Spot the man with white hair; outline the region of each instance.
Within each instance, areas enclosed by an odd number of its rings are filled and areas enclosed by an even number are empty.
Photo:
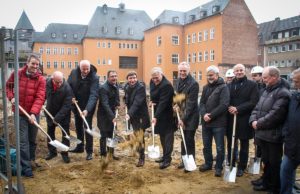
[[[199,85],[191,75],[190,72],[190,65],[186,62],[182,62],[178,65],[179,77],[174,87],[177,94],[181,94],[185,95],[185,99],[180,108],[181,112],[183,112],[183,116],[182,114],[179,123],[183,128],[187,149],[187,153],[185,153],[183,142],[181,142],[181,155],[192,155],[195,159],[195,140],[194,138],[197,127],[198,129],[199,120],[198,97],[199,89]],[[185,167],[182,161],[178,168],[181,169]]]
[[[68,82],[72,89],[74,96],[75,100],[77,100],[79,106],[82,111],[84,116],[85,116],[90,128],[92,128],[92,120],[95,110],[98,97],[99,79],[97,75],[97,69],[87,60],[82,60],[77,68],[72,70],[68,78]],[[75,117],[75,127],[76,125],[77,138],[83,142],[78,144],[76,148],[69,151],[75,153],[80,153],[84,152],[84,135],[86,142],[85,148],[87,155],[86,160],[91,160],[93,151],[93,137],[89,134],[85,132],[84,128],[86,128],[80,115],[78,111],[74,105],[71,107]]]
[[[47,123],[47,131],[49,135],[52,139],[55,139],[55,129],[58,122],[69,135],[69,126],[71,113],[72,97],[73,95],[72,90],[68,83],[63,79],[63,73],[59,71],[55,71],[52,76],[52,77],[47,80],[46,87],[46,93],[47,103],[46,108],[54,118],[54,122],[46,113]],[[49,144],[48,145],[48,149],[49,151],[45,159],[49,160],[57,156],[57,151],[55,147]],[[68,156],[68,152],[61,152],[62,158],[65,163],[69,163],[70,161]],[[68,146],[70,145],[69,140],[62,136],[62,143]]]
[[[234,146],[234,154],[238,148],[237,141],[238,139],[240,143],[239,161],[238,166],[237,176],[239,177],[243,176],[244,171],[247,167],[249,151],[249,139],[253,138],[254,132],[250,125],[248,123],[251,112],[255,106],[259,98],[259,94],[257,84],[251,80],[248,80],[245,73],[245,66],[242,64],[238,64],[233,67],[234,71],[235,77],[232,82],[228,85],[230,93],[230,104],[228,108],[229,116],[229,125],[227,129],[228,147],[228,156],[231,156],[231,144],[232,140],[233,120],[235,114],[237,118],[236,121],[236,130]],[[233,155],[233,164],[235,164],[236,158],[236,154]]]
[[[215,139],[217,155],[216,159],[215,172],[215,177],[220,177],[222,173],[224,157],[224,136],[227,124],[227,110],[229,103],[229,90],[224,81],[223,78],[219,77],[219,71],[218,67],[212,65],[207,68],[207,85],[204,86],[200,102],[200,111],[202,123],[202,137],[204,146],[203,151],[205,162],[205,164],[202,164],[199,169],[202,172],[212,169],[213,162],[212,149],[212,139]]]
[[[173,150],[174,136],[174,128],[175,130],[173,115],[173,110],[172,106],[173,100],[174,90],[170,82],[166,78],[163,74],[162,69],[158,67],[154,67],[151,71],[150,90],[150,107],[152,103],[154,106],[154,118],[151,118],[152,122],[155,126],[155,133],[160,135],[160,139],[163,151],[163,157],[155,161],[160,163],[159,168],[164,169],[170,166],[172,158],[171,155]]]

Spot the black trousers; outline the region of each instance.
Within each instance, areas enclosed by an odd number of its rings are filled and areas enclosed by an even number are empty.
[[[54,125],[50,125],[52,126],[47,125],[47,132],[52,139],[53,140],[57,139],[55,137],[55,129],[60,127],[58,127],[53,124]],[[62,132],[62,143],[67,146],[70,146],[70,142],[69,140],[65,138],[65,133]],[[57,153],[57,152],[56,148],[48,143],[47,145],[48,147],[49,152],[53,153]],[[67,124],[61,125],[64,130],[65,130],[68,135],[70,135],[69,128],[69,123]],[[61,154],[67,154],[67,152],[63,153]],[[47,139],[48,142],[51,140]]]
[[[283,144],[281,143],[275,143],[267,142],[263,140],[260,140],[259,143],[262,153],[262,160],[265,165],[263,171],[264,169],[263,176],[263,185],[271,189],[273,193],[279,193],[280,191],[280,169],[283,152]]]
[[[84,136],[86,141],[85,149],[88,154],[94,153],[93,152],[93,137],[89,134],[87,133],[83,127],[83,124],[86,127],[83,120],[79,114],[75,114],[75,124],[77,136],[78,139],[82,141],[82,143],[77,145],[77,147],[84,147]],[[90,128],[92,128],[92,116],[88,116],[87,118],[86,116],[87,123],[88,123]]]
[[[171,155],[173,150],[174,138],[174,131],[172,130],[168,132],[163,133],[165,134],[160,134],[160,139],[163,151],[163,160],[167,162],[171,162],[172,158]]]
[[[243,170],[245,170],[247,167],[249,152],[249,140],[247,139],[239,139],[240,145],[239,158],[238,169]],[[232,137],[228,138],[227,145],[228,160],[230,163],[231,155],[231,149]],[[238,156],[234,153],[237,153],[238,149],[238,142],[236,138],[234,146],[233,162],[233,166],[235,166],[237,157]]]
[[[186,144],[187,150],[187,154],[186,152],[183,141],[181,143],[181,155],[193,155],[193,156],[195,160],[195,134],[196,130],[183,130]]]

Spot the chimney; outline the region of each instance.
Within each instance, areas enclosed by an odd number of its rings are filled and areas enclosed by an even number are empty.
[[[119,8],[120,12],[124,12],[125,10],[125,4],[124,3],[120,3],[119,6]]]
[[[275,20],[276,21],[280,21],[280,17],[276,17]]]
[[[104,3],[103,8],[103,13],[106,14],[107,14],[108,9],[106,8],[108,8],[106,3],[105,5]]]

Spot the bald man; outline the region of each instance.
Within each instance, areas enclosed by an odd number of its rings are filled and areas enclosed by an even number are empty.
[[[48,133],[52,139],[55,139],[55,129],[58,122],[65,130],[69,135],[69,128],[70,118],[72,99],[73,94],[71,88],[67,82],[63,79],[63,73],[57,71],[47,80],[46,87],[46,93],[47,103],[46,108],[51,114],[54,118],[54,123],[52,120],[47,114],[45,114],[47,119],[47,129]],[[49,151],[45,159],[49,160],[57,156],[57,152],[56,148],[49,144],[48,145],[48,149]],[[68,152],[61,152],[62,158],[65,163],[71,162],[68,156]],[[70,145],[69,140],[62,136],[62,143],[68,146]]]

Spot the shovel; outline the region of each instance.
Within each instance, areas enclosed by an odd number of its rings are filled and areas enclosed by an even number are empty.
[[[73,100],[73,102],[75,105],[78,111],[86,126],[86,129],[84,126],[85,131],[89,134],[94,137],[99,138],[101,137],[100,133],[95,129],[93,129],[91,130],[86,120],[85,116],[83,116],[82,112],[76,101],[77,100]]]
[[[58,123],[56,123],[58,127],[62,130],[65,135],[64,137],[72,142],[77,143],[75,144],[80,144],[81,142],[82,141],[71,135],[68,135],[67,133],[62,126]],[[54,118],[48,110],[44,107],[43,108],[43,109],[47,115],[51,118],[53,122],[55,122]]]
[[[123,135],[128,136],[133,134],[133,130],[131,129],[129,129],[128,125],[128,121],[125,117],[125,120],[126,130],[122,132]],[[128,114],[128,110],[126,105],[125,110],[125,115],[127,115]]]
[[[115,148],[117,146],[118,140],[115,136],[115,131],[117,124],[116,120],[115,123],[114,121],[113,133],[112,138],[107,138],[107,147],[111,148]],[[117,119],[118,115],[118,109],[116,109],[115,118],[116,119]]]
[[[52,139],[42,128],[36,121],[34,121],[34,125],[39,129],[48,137],[50,141],[49,140],[49,144],[57,148],[58,151],[63,152],[67,152],[69,149],[69,147],[56,140],[52,140]],[[27,116],[30,121],[31,117],[19,104],[19,109]]]
[[[233,167],[233,161],[234,147],[235,139],[236,123],[236,114],[234,114],[233,131],[232,138],[231,151],[230,162],[230,166],[226,165],[225,168],[224,175],[223,179],[227,182],[235,182],[236,178],[237,168],[235,167]]]
[[[159,146],[155,146],[155,141],[154,137],[155,139],[154,128],[154,123],[151,124],[152,134],[152,145],[150,145],[147,147],[148,155],[149,158],[156,159],[160,157],[160,153]],[[151,108],[151,116],[153,120],[154,117],[154,106],[152,103]]]
[[[193,171],[197,169],[193,156],[194,155],[187,155],[187,149],[184,135],[183,131],[182,126],[178,126],[180,127],[180,131],[181,133],[182,139],[184,146],[186,155],[182,155],[182,160],[186,171]],[[179,114],[178,109],[176,109],[176,112],[178,120],[179,121],[181,120]]]
[[[248,172],[252,174],[256,175],[260,173],[260,168],[261,158],[258,158],[257,155],[257,145],[255,145],[255,157],[251,158],[249,162]]]

